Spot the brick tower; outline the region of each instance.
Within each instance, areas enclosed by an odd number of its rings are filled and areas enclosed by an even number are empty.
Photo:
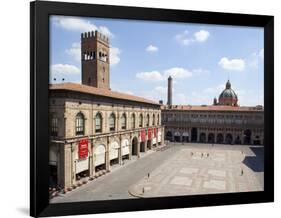
[[[173,77],[169,76],[168,81],[168,91],[167,95],[168,93],[167,100],[167,105],[172,105],[172,78]]]
[[[93,32],[81,33],[81,50],[82,72],[82,84],[100,88],[110,89],[110,78],[109,69],[110,65],[109,60],[109,39],[105,36],[97,31]]]

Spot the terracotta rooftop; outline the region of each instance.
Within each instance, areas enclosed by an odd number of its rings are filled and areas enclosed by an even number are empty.
[[[161,109],[172,110],[180,110],[199,111],[239,111],[243,112],[261,111],[263,112],[264,110],[265,109],[261,106],[245,107],[247,106],[236,106],[238,107],[233,106],[215,105],[174,105],[170,107],[168,105],[165,105],[161,106]]]
[[[143,98],[136,96],[131,95],[119,92],[113,91],[106,89],[93,87],[91,86],[83,85],[76,83],[62,83],[58,84],[50,84],[49,87],[50,90],[62,90],[71,91],[89,94],[107,97],[123,100],[133,101],[135,102],[146,103],[150,104],[159,105],[159,104],[153,101]]]

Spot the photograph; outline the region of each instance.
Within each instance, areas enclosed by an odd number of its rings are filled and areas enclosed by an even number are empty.
[[[221,25],[213,24],[137,20],[74,16],[50,15],[49,20],[49,168],[49,204],[94,201],[203,195],[264,191],[264,28],[256,26]]]

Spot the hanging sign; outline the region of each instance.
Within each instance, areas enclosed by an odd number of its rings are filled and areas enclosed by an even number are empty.
[[[152,137],[152,129],[150,127],[148,130],[148,139],[151,139]]]
[[[157,128],[154,128],[154,137],[158,136],[157,135]]]
[[[145,130],[141,130],[140,134],[141,138],[140,136],[141,140],[141,142],[144,142],[145,140],[146,135],[146,131]]]
[[[79,152],[78,150],[79,154],[79,159],[83,159],[88,157],[88,139],[81,139],[79,142]]]

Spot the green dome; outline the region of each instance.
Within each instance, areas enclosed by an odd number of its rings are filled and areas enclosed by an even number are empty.
[[[233,89],[231,89],[231,84],[229,80],[228,80],[226,84],[226,87],[222,92],[219,97],[220,98],[232,98],[237,99],[237,96]]]
[[[235,92],[231,89],[226,89],[220,94],[220,98],[237,98],[237,96]]]

